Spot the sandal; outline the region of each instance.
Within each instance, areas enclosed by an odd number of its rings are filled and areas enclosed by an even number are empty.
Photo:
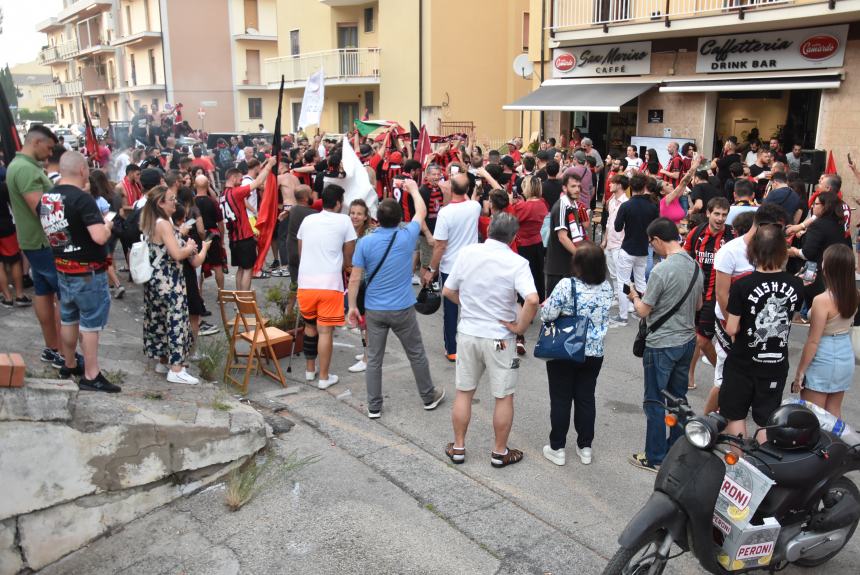
[[[516,449],[508,448],[506,453],[503,455],[495,452],[491,452],[491,465],[496,468],[500,468],[517,463],[523,459],[524,455],[522,451]]]
[[[697,389],[697,384],[693,383],[694,384],[688,384],[688,390],[693,390]]]
[[[446,454],[449,458],[454,464],[460,464],[464,463],[465,459],[465,447],[460,448],[454,446],[453,442],[447,444],[445,451]]]

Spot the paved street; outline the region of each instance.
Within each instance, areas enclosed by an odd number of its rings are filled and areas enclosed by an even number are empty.
[[[143,573],[598,573],[615,549],[617,535],[650,493],[654,475],[629,466],[626,456],[643,447],[644,419],[641,410],[641,363],[629,353],[635,326],[609,331],[607,356],[597,389],[598,416],[593,465],[582,466],[571,449],[566,467],[558,468],[540,456],[541,447],[547,442],[549,405],[543,364],[529,357],[523,362],[510,444],[526,452],[523,463],[499,471],[490,466],[492,398],[486,385],[476,392],[465,465],[452,466],[442,451],[451,436],[450,413],[454,368],[442,355],[441,312],[421,322],[435,382],[446,389],[450,397],[434,412],[423,411],[405,356],[396,340],[389,339],[384,376],[385,402],[381,419],[372,422],[365,415],[364,375],[346,372],[360,348],[360,337],[349,331],[337,330],[333,365],[342,382],[324,392],[296,380],[289,383],[297,392],[280,396],[277,384],[259,379],[252,382],[249,398],[262,407],[287,407],[280,413],[297,422],[297,427],[274,441],[276,453],[317,454],[323,459],[291,476],[273,478],[254,501],[235,515],[227,511],[216,488],[166,507],[77,553],[46,573]],[[125,393],[144,393],[161,384],[134,378],[141,370],[140,324],[134,321],[141,299],[139,288],[132,288],[124,301],[113,303],[106,368],[126,370]],[[15,327],[1,334],[3,349],[20,349],[22,341],[37,341],[37,332],[29,310],[0,311],[3,324]],[[787,569],[786,573],[850,573],[860,571],[860,541],[856,537],[838,557],[818,570]],[[691,393],[694,408],[702,405],[713,369],[701,364],[697,389]],[[849,393],[844,414],[849,421],[860,421],[860,397]],[[686,557],[671,563],[672,573],[700,573],[700,569]],[[807,327],[792,329],[792,362],[797,360]],[[303,375],[303,362],[294,359],[293,375]],[[527,337],[532,349],[535,327]]]

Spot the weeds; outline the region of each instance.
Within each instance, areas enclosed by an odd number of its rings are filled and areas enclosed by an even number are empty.
[[[58,379],[59,377],[57,370],[44,366],[40,366],[36,367],[27,367],[25,371],[25,378],[51,379]]]
[[[230,397],[224,386],[221,386],[215,395],[212,401],[211,406],[213,409],[226,412],[231,410],[232,406],[225,401]]]
[[[230,511],[237,511],[248,502],[266,485],[279,477],[285,479],[304,468],[317,462],[321,459],[319,455],[312,455],[300,458],[295,450],[284,459],[273,455],[261,455],[248,461],[241,467],[231,472],[228,476],[225,493],[225,501]]]
[[[143,398],[149,400],[164,400],[164,396],[159,392],[148,392],[144,393]]]
[[[198,365],[201,377],[209,381],[215,381],[222,374],[228,351],[228,343],[226,339],[221,337],[213,337],[211,338],[200,338],[198,341],[198,351],[202,358],[198,363]]]
[[[106,370],[102,373],[110,382],[116,385],[120,385],[124,384],[127,374],[124,370],[120,369],[115,370]]]

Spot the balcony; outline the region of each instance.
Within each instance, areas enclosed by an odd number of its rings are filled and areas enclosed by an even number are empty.
[[[113,4],[113,0],[78,0],[73,2],[57,15],[57,22],[64,22],[95,14],[102,11],[109,10]]]
[[[162,35],[161,31],[143,31],[132,34],[121,36],[116,38],[111,42],[111,46],[115,47],[122,46],[130,46],[141,47],[145,45],[157,43],[161,41]]]
[[[72,40],[59,45],[46,47],[41,50],[38,56],[37,60],[40,65],[47,65],[69,59],[78,54],[78,46],[76,41]]]
[[[294,88],[304,86],[308,77],[322,68],[325,74],[325,85],[343,85],[380,84],[379,59],[380,50],[376,48],[357,48],[355,49],[337,49],[269,59],[264,62],[264,80],[270,88],[279,88],[281,75],[285,77],[285,88]]]
[[[59,23],[56,17],[50,17],[46,19],[37,23],[36,28],[37,32],[47,33],[51,30],[62,28],[63,24]]]
[[[43,89],[43,98],[46,100],[53,100],[57,98],[74,97],[81,95],[82,91],[82,83],[80,79],[72,81],[59,83],[59,82],[47,85]]]
[[[554,0],[552,29],[556,31],[589,28],[595,26],[602,26],[606,32],[609,26],[658,22],[667,27],[674,21],[707,16],[734,15],[734,19],[743,18],[745,13],[789,5],[815,3],[802,0]]]
[[[102,95],[116,90],[117,86],[115,77],[110,77],[102,75],[96,67],[85,67],[81,69],[81,88],[84,95]]]

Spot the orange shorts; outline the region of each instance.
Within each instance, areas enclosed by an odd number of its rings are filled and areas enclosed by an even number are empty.
[[[306,320],[313,321],[322,326],[340,326],[345,324],[344,307],[344,297],[343,292],[334,290],[314,289],[298,289],[297,295],[301,314]]]

